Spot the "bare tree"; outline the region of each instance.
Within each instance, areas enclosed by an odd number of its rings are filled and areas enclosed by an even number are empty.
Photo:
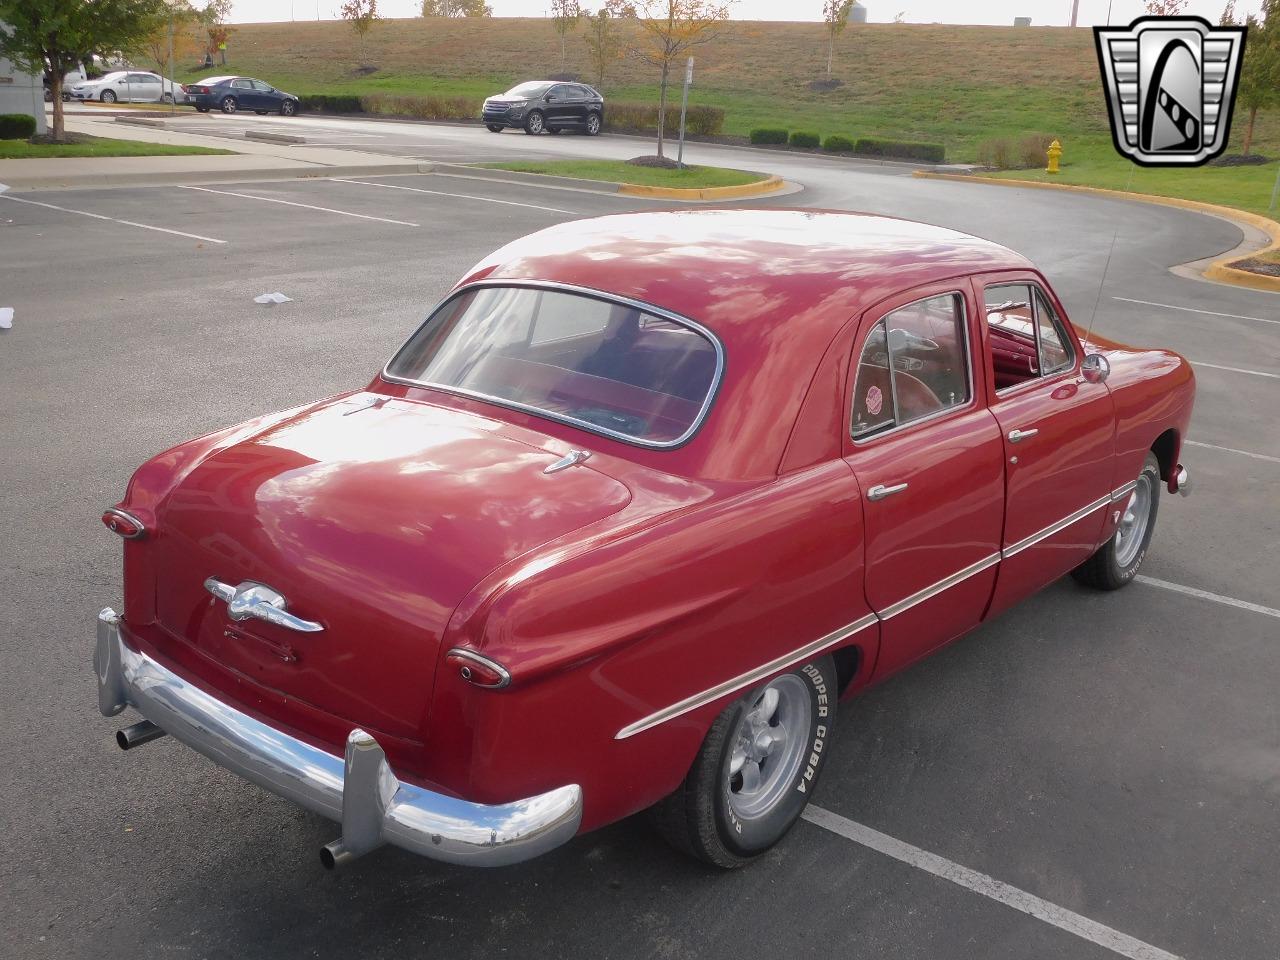
[[[832,67],[835,40],[846,28],[854,0],[824,0],[823,14],[828,37],[827,79],[831,79]]]
[[[576,30],[584,13],[578,0],[551,0],[551,10],[553,26],[560,38],[562,57],[562,73],[567,70],[567,62],[566,43],[568,34]]]
[[[1145,8],[1147,13],[1152,16],[1164,16],[1169,17],[1181,15],[1188,4],[1190,0],[1145,0]]]
[[[718,38],[722,25],[729,19],[729,4],[713,0],[634,0],[635,21],[639,28],[639,40],[630,52],[642,62],[660,68],[661,74],[658,118],[657,156],[664,157],[665,109],[672,65],[689,50]]]
[[[586,14],[587,26],[586,43],[597,86],[603,85],[607,66],[622,56],[623,42],[617,27],[618,13],[611,11],[611,4],[607,4],[594,14]]]

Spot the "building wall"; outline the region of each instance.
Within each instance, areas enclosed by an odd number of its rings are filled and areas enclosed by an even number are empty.
[[[37,134],[43,134],[47,132],[42,78],[24,73],[6,59],[0,57],[0,114],[11,113],[24,113],[35,117],[37,126]]]

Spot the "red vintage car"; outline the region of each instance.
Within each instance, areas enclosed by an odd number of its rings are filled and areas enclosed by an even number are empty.
[[[125,749],[167,733],[249,780],[341,823],[341,837],[320,852],[329,867],[388,843],[455,864],[515,863],[646,807],[674,845],[723,868],[744,864],[779,840],[802,812],[830,750],[837,702],[887,677],[1065,574],[1103,590],[1124,586],[1144,560],[1162,489],[1188,492],[1179,453],[1193,407],[1194,374],[1181,356],[1080,337],[1041,272],[1008,248],[945,229],[881,217],[829,212],[715,210],[613,216],[555,226],[506,246],[472,269],[366,388],[219,431],[163,452],[143,465],[103,521],[124,539],[124,609],[100,613],[95,663],[104,715],[134,707],[145,719],[117,734]]]

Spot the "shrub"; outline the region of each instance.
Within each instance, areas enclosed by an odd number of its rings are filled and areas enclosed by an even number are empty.
[[[788,131],[784,129],[772,128],[758,128],[750,131],[750,143],[758,145],[782,145],[787,143],[788,137]]]
[[[1002,170],[1011,169],[1030,169],[1044,166],[1047,162],[1046,151],[1053,138],[1047,135],[1035,134],[1025,136],[1016,142],[1008,138],[994,138],[981,142],[977,148],[977,162],[984,166]]]
[[[339,113],[355,113],[362,112],[361,97],[349,95],[302,94],[300,98],[300,108],[306,110]]]
[[[409,117],[425,120],[471,120],[480,118],[482,104],[468,97],[429,95],[423,96],[384,94],[369,94],[360,97],[361,108],[365,113]]]
[[[791,146],[799,148],[818,148],[821,139],[817,133],[808,131],[795,131],[791,133],[788,141]]]
[[[0,114],[0,140],[15,140],[32,138],[36,131],[36,121],[33,116],[26,114]]]
[[[829,152],[850,152],[854,149],[854,144],[852,140],[844,136],[838,135],[830,135],[822,142],[822,150]]]
[[[610,101],[605,104],[604,125],[607,130],[643,133],[656,132],[658,124],[658,109],[656,104]],[[708,136],[720,133],[723,128],[725,114],[723,108],[696,105],[686,108],[686,130],[689,134]],[[668,104],[664,125],[666,136],[678,137],[679,125],[679,105]]]
[[[945,162],[945,147],[940,144],[924,143],[873,138],[859,138],[855,143],[854,152],[862,156],[881,157],[937,163]]]
[[[1054,138],[1048,135],[1034,134],[1025,136],[1019,142],[1018,156],[1023,170],[1047,165],[1047,149]]]

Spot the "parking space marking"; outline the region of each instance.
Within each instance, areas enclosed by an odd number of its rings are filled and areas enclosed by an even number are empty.
[[[1280,379],[1280,374],[1235,367],[1219,365],[1196,360],[1191,360],[1193,367],[1202,367],[1268,378],[1275,379]]]
[[[275,198],[267,198],[235,192],[181,184],[179,188],[280,204],[342,215],[360,219],[413,227],[418,227],[420,224],[345,211]]]
[[[1207,600],[1275,618],[1280,620],[1280,610],[1247,601],[1237,599],[1143,575],[1138,575],[1133,578],[1142,583],[1201,599]]]
[[[801,816],[813,824],[875,851],[968,889],[1132,960],[1181,960],[1177,956],[1001,881],[811,804]]]
[[[333,182],[345,183],[443,196],[473,200],[504,205],[528,208],[572,215],[577,215],[577,211],[486,197],[468,195],[397,185],[386,184],[338,178],[329,178]]]
[[[1223,452],[1227,452],[1264,461],[1276,463],[1280,463],[1280,457],[1277,457],[1231,448],[1224,447],[1196,441],[1184,441],[1185,445],[1210,449]]]
[[[125,225],[217,244],[226,244],[227,241],[184,232],[172,229],[134,222],[85,211],[68,208],[48,203],[21,198],[10,195],[3,195],[0,199],[29,204],[106,221],[113,222]]]
[[[1280,324],[1279,320],[1232,314],[1154,302],[1124,297],[1114,296],[1111,298],[1118,301],[1136,304],[1146,305],[1168,309],[1227,318],[1247,320],[1275,324]]]

